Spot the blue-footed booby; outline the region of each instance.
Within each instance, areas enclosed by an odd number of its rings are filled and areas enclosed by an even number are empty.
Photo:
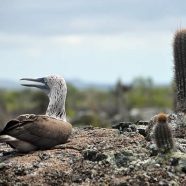
[[[4,142],[8,144],[13,148],[14,148],[20,152],[24,152],[24,153],[40,149],[48,149],[56,145],[61,144],[66,142],[71,133],[72,129],[72,125],[66,121],[65,103],[67,91],[67,87],[64,78],[56,76],[48,76],[48,77],[33,79],[29,78],[25,78],[21,79],[27,81],[36,82],[31,84],[20,84],[28,87],[35,87],[40,89],[44,91],[48,95],[49,101],[48,107],[45,115],[26,114],[18,116],[18,117],[8,122],[0,133],[0,142]]]

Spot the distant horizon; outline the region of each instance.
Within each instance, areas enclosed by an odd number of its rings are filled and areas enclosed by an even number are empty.
[[[148,79],[150,78],[153,82],[153,84],[158,85],[166,85],[171,84],[174,79],[174,77],[172,77],[170,81],[164,81],[166,82],[160,81],[161,82],[154,81],[153,77],[147,76],[136,76],[132,79],[127,81],[125,81],[121,78],[119,77],[114,81],[110,82],[106,81],[102,80],[104,81],[99,80],[101,81],[96,81],[88,79],[86,80],[87,79],[82,79],[77,77],[69,78],[65,78],[67,77],[63,76],[67,82],[70,81],[78,81],[87,83],[92,84],[105,84],[112,85],[116,83],[116,82],[120,80],[125,84],[131,84],[135,79],[139,78]],[[13,77],[0,77],[0,80],[11,81],[16,82],[20,80],[22,78],[36,78],[45,77],[51,75],[59,75],[60,77],[60,74],[48,74],[45,76],[31,76],[17,77],[19,78]]]
[[[116,84],[119,80],[125,85],[131,85],[135,79],[140,78],[142,78],[147,79],[144,77],[137,77],[133,79],[134,80],[130,82],[126,82],[122,81],[119,77],[118,80],[113,83],[99,82],[88,81],[79,79],[78,78],[74,79],[66,79],[65,78],[66,82],[78,87],[85,86],[85,87],[88,86],[88,87],[95,86],[102,86],[100,85],[111,87],[115,86]],[[15,86],[19,86],[21,82],[20,81],[21,78],[16,80],[16,79],[0,78],[0,89],[2,85],[1,84],[3,81],[3,87],[7,81],[9,83],[11,84],[12,82]],[[157,83],[152,80],[154,79],[151,79],[154,86],[169,86],[171,85],[171,81],[170,83]],[[38,78],[36,77],[30,77],[33,78]]]

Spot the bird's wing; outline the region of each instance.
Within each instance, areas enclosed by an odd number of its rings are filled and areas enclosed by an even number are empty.
[[[21,115],[14,119],[9,121],[5,126],[3,130],[0,134],[5,132],[6,130],[6,132],[15,128],[19,127],[24,122],[25,125],[27,122],[33,122],[37,117],[36,115],[32,114],[23,114],[25,115]]]
[[[66,142],[66,141],[71,133],[72,127],[70,123],[55,119],[47,116],[41,115],[34,115],[34,116],[20,120],[12,120],[8,122],[1,134],[4,134],[9,135],[18,139],[24,141],[28,142],[40,148],[48,148],[56,145],[62,143]]]

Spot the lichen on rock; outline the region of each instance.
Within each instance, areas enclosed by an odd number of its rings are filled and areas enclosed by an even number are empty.
[[[150,151],[146,148],[147,142],[144,136],[136,132],[126,132],[122,133],[115,129],[95,128],[92,127],[88,128],[74,128],[73,134],[67,143],[56,147],[52,149],[43,151],[36,151],[29,154],[18,154],[6,145],[1,144],[0,151],[0,185],[80,185],[157,185],[161,182],[167,182],[168,184],[172,181],[178,185],[185,185],[186,181],[185,174],[185,168],[180,168],[181,163],[183,165],[185,161],[185,156],[180,152],[183,156],[176,157],[172,156],[169,160],[163,157],[165,163],[161,164],[156,156],[150,156]],[[173,157],[178,159],[178,163],[172,164],[172,159]]]

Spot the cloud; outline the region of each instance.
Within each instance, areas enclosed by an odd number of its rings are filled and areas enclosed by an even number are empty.
[[[81,45],[84,39],[84,37],[76,35],[68,35],[64,36],[58,35],[60,36],[49,37],[50,42],[51,42],[55,45],[66,45],[64,44],[75,46]]]
[[[65,1],[53,0],[55,1],[47,0],[42,0],[27,2],[23,0],[16,0],[13,2],[1,0],[0,14],[1,30],[2,32],[32,35],[55,35],[66,34],[64,35],[73,34],[100,34],[123,33],[128,31],[149,30],[172,30],[180,24],[186,24],[186,17],[185,10],[186,2],[183,0],[170,2],[169,0],[162,1],[158,0],[154,2],[146,0],[96,0],[92,1],[82,0],[73,0]]]
[[[24,50],[25,54],[29,57],[33,57],[31,58],[36,59],[40,57],[41,57],[42,53],[43,52],[39,49],[41,48],[29,48]]]
[[[92,1],[82,0],[70,0],[66,1],[52,0],[34,0],[30,1],[20,0],[8,1],[0,0],[0,28],[0,61],[4,64],[0,67],[8,70],[11,63],[10,74],[15,77],[27,76],[38,76],[41,74],[52,73],[63,74],[68,78],[75,78],[82,79],[86,81],[109,82],[115,82],[119,76],[126,82],[130,81],[136,76],[140,75],[153,77],[156,82],[170,82],[172,77],[172,51],[171,47],[173,34],[177,29],[186,25],[186,14],[185,9],[186,5],[186,1],[182,0],[178,1],[162,0],[151,1],[147,0],[96,0]],[[1,77],[8,77],[6,70],[2,70]]]
[[[148,48],[148,45],[153,43],[153,47],[158,49],[163,45],[159,46],[160,41],[166,43],[171,40],[172,31],[166,32],[168,31],[160,32],[155,31],[153,32],[144,31],[140,31],[136,33],[125,32],[127,33],[113,34],[106,34],[102,35],[98,34],[87,34],[81,35],[83,34],[70,35],[72,34],[66,35],[53,35],[33,36],[17,34],[12,34],[0,33],[0,45],[1,49],[6,48],[10,49],[11,48],[15,50],[23,50],[31,47],[31,52],[35,48],[39,48],[44,49],[49,48],[49,49],[61,47],[74,47],[72,48],[80,47],[97,48],[100,50],[117,50],[121,49],[125,50],[131,50],[137,48]]]

